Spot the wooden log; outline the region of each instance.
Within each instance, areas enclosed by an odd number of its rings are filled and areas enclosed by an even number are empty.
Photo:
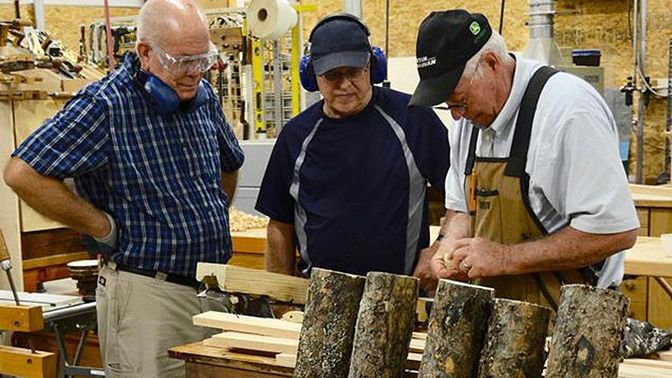
[[[434,300],[434,305],[430,315],[425,349],[418,377],[444,377],[448,378],[471,377],[477,377],[479,357],[486,335],[488,321],[494,296],[494,289],[441,279]]]
[[[481,352],[479,372],[479,377],[541,377],[544,363],[544,348],[548,325],[552,310],[548,308],[529,303],[505,299],[495,299],[489,322],[485,348]]]
[[[410,340],[412,335],[419,284],[419,280],[413,277],[377,272],[368,272],[357,320],[350,366],[349,377],[355,378],[368,377],[402,377],[408,353]]]
[[[548,360],[548,370],[547,377],[580,377],[584,378],[599,377],[616,377],[618,373],[619,362],[621,355],[621,344],[624,334],[629,299],[616,291],[596,288],[584,285],[566,285],[562,288],[556,323],[551,342]]]
[[[365,277],[328,270],[313,268],[309,282],[308,291],[297,356],[294,377],[347,377],[349,369],[352,350],[352,345],[360,302],[366,281]]]

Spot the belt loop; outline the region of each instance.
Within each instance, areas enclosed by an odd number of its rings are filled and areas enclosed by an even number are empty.
[[[157,271],[156,276],[155,274],[155,279],[161,281],[166,281],[168,277],[168,274],[164,272]]]
[[[116,262],[110,260],[110,261],[107,262],[107,265],[111,270],[116,271],[117,271],[117,266]]]

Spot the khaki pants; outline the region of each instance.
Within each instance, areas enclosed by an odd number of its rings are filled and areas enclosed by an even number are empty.
[[[176,346],[202,340],[214,334],[215,330],[194,326],[192,322],[192,315],[211,310],[226,311],[224,307],[214,301],[196,298],[197,290],[191,287],[163,281],[153,278],[112,269],[114,263],[103,266],[100,272],[96,291],[98,326],[101,354],[107,377],[185,377],[184,361],[168,357],[167,350]]]

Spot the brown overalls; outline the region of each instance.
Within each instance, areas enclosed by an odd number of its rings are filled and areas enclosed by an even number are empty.
[[[475,153],[479,129],[473,126],[465,172],[465,180],[464,185],[471,222],[472,237],[481,237],[496,242],[508,245],[542,237],[548,233],[534,213],[530,205],[528,196],[529,176],[525,171],[533,119],[539,96],[547,80],[558,71],[549,67],[542,67],[531,78],[522,100],[515,129],[509,158],[479,158]],[[477,283],[495,288],[497,297],[521,300],[557,308],[560,283],[586,283],[595,284],[596,279],[587,274],[589,270],[584,271],[566,271],[494,277],[480,279]]]

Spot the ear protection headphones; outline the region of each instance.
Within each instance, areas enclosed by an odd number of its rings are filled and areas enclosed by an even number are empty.
[[[370,66],[371,80],[373,84],[381,83],[385,80],[387,71],[387,60],[382,48],[375,46],[371,46],[369,41],[369,48],[371,52]],[[301,58],[299,65],[299,74],[301,83],[305,90],[310,92],[314,92],[318,90],[317,80],[313,66],[311,62],[311,56],[309,52]],[[352,22],[362,29],[367,37],[371,35],[367,26],[358,18],[353,15],[346,13],[339,13],[328,16],[319,21],[313,29],[309,37],[309,42],[312,42],[313,35],[316,30],[325,24],[334,20],[344,20]]]
[[[177,111],[180,106],[181,101],[175,90],[151,73],[139,70],[137,77],[144,90],[148,95],[156,111],[161,114],[169,114]],[[196,95],[190,102],[191,109],[205,103],[207,97],[206,90],[202,79],[199,83]],[[138,59],[129,54],[126,59]]]

